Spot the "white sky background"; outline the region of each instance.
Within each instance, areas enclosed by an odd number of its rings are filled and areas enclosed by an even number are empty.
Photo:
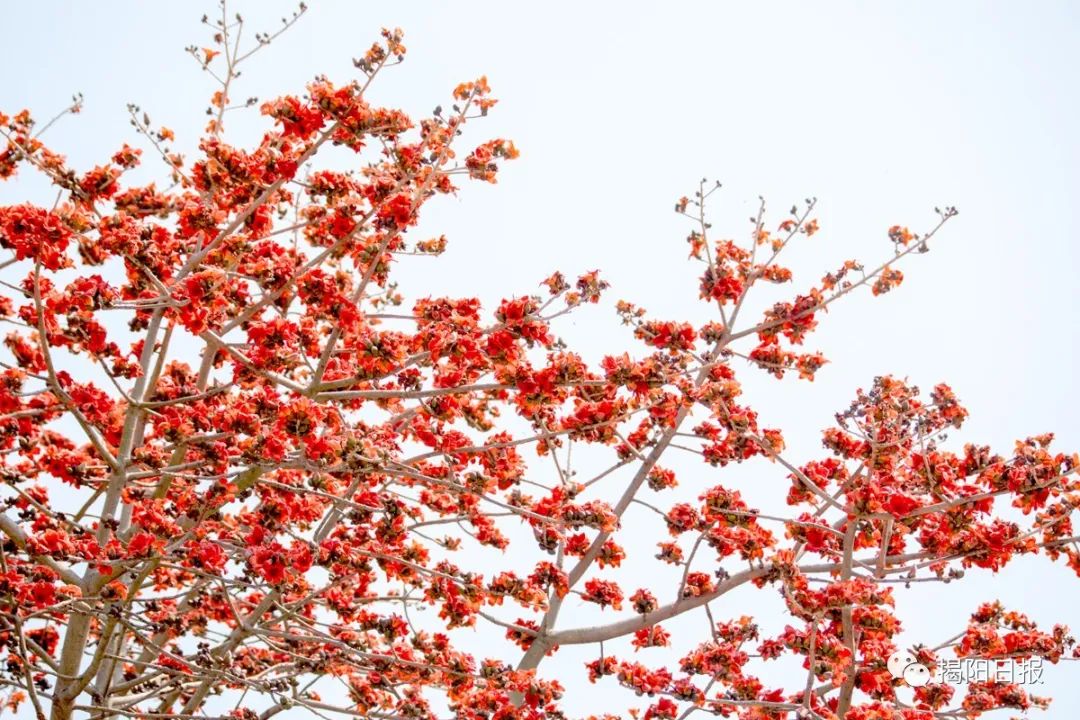
[[[961,210],[927,254],[904,264],[905,283],[890,295],[872,300],[868,293],[838,303],[809,342],[832,360],[813,383],[773,380],[748,367],[739,373],[765,425],[783,427],[791,456],[799,462],[822,456],[818,432],[878,373],[905,375],[925,389],[942,380],[953,385],[972,417],[955,441],[987,442],[1006,454],[1017,437],[1054,430],[1063,449],[1080,449],[1073,356],[1078,341],[1075,231],[1071,217],[1080,182],[1076,69],[1080,67],[1080,6],[1064,2],[654,4],[350,3],[316,1],[298,25],[249,64],[233,98],[296,93],[317,73],[343,83],[354,75],[352,64],[385,25],[405,28],[409,59],[380,78],[371,98],[419,117],[447,101],[454,84],[486,73],[500,102],[473,137],[511,137],[523,152],[492,187],[468,183],[456,199],[437,199],[426,208],[423,231],[450,237],[444,257],[404,263],[395,276],[409,295],[478,295],[489,309],[501,298],[532,291],[555,268],[571,276],[598,267],[613,285],[609,295],[640,303],[661,319],[701,318],[696,266],[686,262],[688,224],[671,209],[704,175],[725,183],[712,202],[715,234],[744,240],[760,193],[769,201],[773,227],[793,203],[816,195],[822,232],[789,253],[799,291],[851,256],[875,264],[892,252],[885,230],[896,222],[924,231],[937,219],[931,208],[954,203]],[[208,44],[198,16],[217,8],[207,3],[41,3],[7,3],[0,111],[29,107],[43,120],[82,90],[87,108],[48,132],[47,143],[82,169],[103,161],[134,133],[127,123],[126,103],[135,102],[177,133],[177,147],[191,150],[206,120],[203,110],[214,87],[182,47]],[[924,585],[898,595],[905,642],[936,644],[960,629],[977,603],[997,597],[1046,625],[1064,621],[1080,634],[1079,581],[1066,567],[1029,559],[995,576],[973,569],[959,586]],[[633,346],[608,304],[576,314],[556,330],[589,360]],[[1066,662],[1031,691],[1056,697],[1047,719],[1080,716],[1080,666]],[[787,493],[783,471],[761,463],[735,483],[750,498]],[[252,30],[273,29],[291,3],[234,3]],[[756,595],[746,591],[715,605],[725,619],[753,611]],[[0,202],[45,198],[19,182],[0,185]],[[580,677],[580,665],[560,655],[542,671]],[[605,710],[607,683],[571,708]],[[701,489],[733,476],[698,464]],[[263,128],[253,111],[226,130]],[[569,608],[561,621],[577,625]]]

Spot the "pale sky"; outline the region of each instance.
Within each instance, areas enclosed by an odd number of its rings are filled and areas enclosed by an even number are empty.
[[[1077,243],[1069,209],[1080,192],[1080,95],[1074,73],[1080,66],[1080,5],[1068,2],[572,3],[364,3],[308,1],[312,8],[297,26],[249,64],[236,97],[299,93],[316,73],[344,82],[355,72],[351,64],[387,25],[405,28],[408,60],[382,76],[371,97],[420,117],[446,100],[455,84],[486,73],[500,103],[474,134],[512,138],[523,153],[492,186],[467,185],[457,198],[430,203],[422,228],[451,240],[443,258],[406,265],[398,279],[414,294],[478,295],[489,307],[504,297],[529,293],[554,269],[573,275],[599,268],[619,296],[666,318],[701,318],[696,267],[685,262],[687,223],[671,209],[704,175],[725,185],[712,199],[716,233],[745,240],[759,194],[766,198],[777,222],[792,203],[816,195],[822,231],[791,254],[799,290],[851,256],[875,264],[891,252],[885,229],[897,223],[922,231],[934,224],[933,206],[956,205],[960,212],[926,254],[904,265],[904,286],[882,299],[864,295],[836,305],[810,343],[831,359],[813,384],[772,380],[747,367],[740,374],[766,425],[784,427],[793,459],[821,458],[819,431],[877,374],[894,373],[925,387],[950,382],[972,415],[955,442],[988,443],[1007,454],[1014,439],[1053,430],[1062,449],[1080,450],[1074,356],[1078,341]],[[134,101],[177,134],[179,147],[193,148],[212,86],[182,47],[208,44],[199,16],[216,10],[212,3],[62,2],[5,2],[4,78],[0,84],[0,111],[30,107],[42,120],[83,91],[86,110],[50,131],[46,141],[82,169],[99,163],[133,136],[124,107]],[[1080,634],[1080,580],[1063,565],[1018,561],[997,576],[973,570],[959,586],[920,585],[897,603],[906,641],[936,644],[961,628],[976,604],[996,597],[1048,627],[1063,621]],[[558,327],[571,346],[590,359],[631,346],[609,305],[601,305]],[[1080,717],[1080,666],[1066,662],[1029,691],[1056,698],[1046,718]],[[292,3],[233,3],[254,30],[273,28]],[[749,496],[787,492],[782,471],[758,465],[740,488]],[[0,202],[44,200],[33,183],[0,185]],[[753,611],[754,594],[747,591],[720,604],[726,617]],[[567,707],[590,712],[605,709],[607,685]],[[582,675],[569,654],[541,671]],[[241,133],[265,126],[253,112],[226,129]]]

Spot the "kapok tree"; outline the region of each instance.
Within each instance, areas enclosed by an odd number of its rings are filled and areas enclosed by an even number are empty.
[[[556,339],[556,319],[599,300],[607,286],[597,273],[547,277],[541,293],[514,296],[491,308],[426,287],[399,290],[391,275],[399,255],[439,255],[446,241],[411,236],[425,205],[468,179],[494,182],[500,163],[518,155],[507,139],[459,149],[461,130],[495,105],[484,79],[459,85],[448,108],[419,120],[369,102],[369,87],[406,54],[400,31],[389,31],[355,63],[358,80],[315,80],[305,92],[262,103],[268,130],[252,148],[235,147],[224,138],[239,66],[276,36],[259,34],[254,49],[241,45],[241,21],[222,10],[210,47],[190,51],[218,83],[205,136],[191,160],[175,152],[173,133],[131,108],[139,139],[85,173],[45,146],[29,112],[3,117],[2,178],[42,173],[59,193],[55,203],[0,207],[6,353],[0,375],[3,511],[0,515],[0,638],[9,706],[41,718],[333,716],[484,719],[561,718],[579,703],[562,688],[586,675],[636,717],[682,719],[696,711],[748,719],[927,720],[1044,704],[1015,683],[973,682],[962,695],[943,682],[910,689],[886,665],[899,649],[931,669],[945,657],[1061,659],[1071,651],[1066,628],[1042,631],[1025,616],[988,602],[952,637],[899,648],[895,581],[958,580],[966,568],[1000,569],[1016,555],[1042,552],[1080,569],[1070,518],[1077,503],[1076,456],[1054,453],[1045,434],[1000,452],[975,444],[946,447],[945,432],[962,426],[967,413],[945,384],[925,393],[894,377],[875,378],[825,432],[822,457],[799,463],[786,457],[783,434],[740,400],[739,374],[749,368],[812,379],[826,359],[802,348],[825,309],[841,299],[885,293],[903,280],[898,264],[928,249],[951,208],[924,234],[892,226],[880,265],[849,261],[761,314],[746,301],[763,284],[793,284],[780,254],[819,231],[812,201],[777,220],[760,208],[745,243],[715,238],[706,219],[707,186],[679,201],[709,323],[661,320],[624,301],[617,311],[634,336],[593,368]],[[749,506],[723,468],[754,460],[779,480],[781,515]],[[716,617],[709,603],[745,585],[754,594],[780,593],[788,617]],[[627,551],[625,514],[632,506],[656,511],[633,527],[635,536],[654,534],[658,555]],[[124,177],[146,154],[164,161],[161,184],[128,185]],[[803,666],[784,686],[769,686],[754,673],[783,657]],[[588,665],[543,661],[576,644],[596,649]],[[576,448],[605,464],[584,476],[570,458]],[[693,633],[670,633],[664,626],[690,613],[699,617]],[[462,627],[482,638],[487,654],[462,649]],[[674,472],[674,451],[698,458],[691,472]],[[618,566],[632,569],[635,585],[613,579]]]

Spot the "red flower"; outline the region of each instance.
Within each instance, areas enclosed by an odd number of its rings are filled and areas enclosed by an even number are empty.
[[[279,543],[275,542],[268,545],[259,546],[251,552],[249,561],[253,569],[266,581],[271,584],[280,584],[286,580],[289,567],[289,558],[284,548]]]
[[[616,583],[609,581],[600,580],[594,578],[585,582],[585,591],[581,597],[587,601],[596,603],[605,608],[610,606],[617,610],[621,609],[623,597],[622,591]]]
[[[64,255],[72,233],[58,214],[27,204],[13,206],[0,207],[0,246],[14,250],[16,258],[20,260],[30,258],[40,261],[44,268],[55,271],[70,265],[70,260]]]

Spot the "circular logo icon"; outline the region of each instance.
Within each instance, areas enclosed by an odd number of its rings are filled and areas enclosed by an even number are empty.
[[[900,650],[891,655],[887,662],[887,667],[894,678],[903,679],[910,687],[922,687],[929,683],[931,677],[929,669],[918,662],[915,656],[910,651]]]
[[[908,665],[903,672],[902,676],[909,686],[914,687],[922,687],[929,683],[930,679],[930,673],[927,667],[921,664],[917,664]]]

